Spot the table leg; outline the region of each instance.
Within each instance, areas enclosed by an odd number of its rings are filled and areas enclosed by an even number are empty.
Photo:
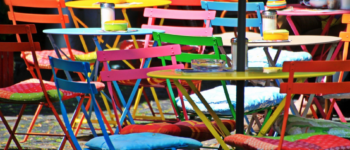
[[[72,17],[73,22],[76,28],[80,28],[79,27],[78,21],[83,27],[87,28],[87,26],[77,17],[76,16],[74,13],[73,9],[70,7],[68,7],[68,11],[69,10]],[[84,50],[86,53],[89,52],[87,48],[86,42],[85,41],[82,35],[79,35],[79,37],[83,46]]]
[[[174,83],[181,92],[186,98],[190,104],[191,104],[195,111],[203,122],[208,128],[209,130],[220,144],[224,150],[229,150],[229,149],[226,144],[220,136],[219,134],[209,120],[204,114],[204,113],[200,111],[200,110],[193,100],[191,98],[185,89],[179,82],[178,80],[174,80]],[[194,92],[195,92],[212,116],[217,123],[220,129],[221,127],[223,124],[216,114],[213,111],[209,105],[194,85],[191,80],[186,80],[186,81]],[[222,129],[225,135],[221,135],[224,136],[228,135],[230,134],[225,126]]]
[[[131,26],[129,19],[127,15],[126,10],[125,8],[122,9],[122,13],[124,17],[124,18],[127,22],[128,23],[128,27],[132,27]],[[131,35],[131,39],[132,38],[136,49],[140,47],[138,45],[136,39],[134,35]]]
[[[321,34],[321,35],[325,35],[328,31],[330,27],[332,20],[333,22],[334,16],[335,15],[331,15],[328,20]],[[315,52],[316,54],[317,49],[319,46],[319,44],[315,45],[311,53],[312,56],[314,56]]]
[[[300,35],[296,27],[295,26],[294,22],[292,21],[291,16],[286,16],[286,20],[287,20],[291,28],[295,35]],[[308,51],[305,45],[301,45],[302,50],[306,52],[308,52]]]
[[[302,116],[305,117],[306,117],[308,111],[313,101],[313,99],[315,95],[316,94],[311,94],[308,101],[306,106],[305,108]],[[333,43],[330,49],[326,58],[326,60],[331,60],[333,54],[335,49],[336,48],[338,44],[337,43]],[[321,82],[322,78],[323,77],[317,77],[316,82]],[[340,42],[339,44],[341,44]]]
[[[259,130],[258,136],[265,136],[267,132],[268,132],[272,125],[276,120],[277,118],[281,113],[284,109],[286,102],[286,96],[277,107],[273,113],[270,118],[264,125],[260,131]],[[297,79],[297,82],[302,82],[306,79]],[[294,95],[295,94],[292,94],[292,98]]]

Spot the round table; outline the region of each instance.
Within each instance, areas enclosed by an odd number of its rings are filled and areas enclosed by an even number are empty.
[[[321,34],[321,35],[325,35],[329,29],[331,24],[333,20],[335,15],[349,14],[350,12],[350,10],[339,10],[319,9],[313,9],[309,7],[301,5],[302,4],[290,4],[286,6],[288,7],[292,7],[292,9],[280,10],[282,11],[277,11],[277,15],[281,15],[286,16],[286,20],[287,20],[291,28],[295,35],[300,35],[292,19],[290,18],[293,16],[321,16],[328,15],[330,16]],[[318,45],[316,45],[311,52],[312,57],[315,53],[318,47]],[[307,52],[308,52],[307,48],[303,45],[301,45],[302,49]],[[338,44],[342,44],[342,41],[341,43]],[[341,47],[340,45],[339,48]]]
[[[61,28],[57,29],[46,29],[42,32],[48,34],[48,37],[58,57],[61,59],[61,54],[65,55],[55,43],[52,34],[61,35],[65,34],[66,35],[93,35],[93,40],[96,45],[98,50],[101,51],[103,50],[99,42],[98,41],[97,36],[102,35],[110,35],[108,36],[114,35],[118,35],[122,36],[129,35],[142,35],[151,34],[155,31],[156,32],[165,32],[162,30],[149,29],[135,28],[129,28],[127,32],[106,32],[101,30],[101,28],[66,28],[64,29]],[[134,122],[130,113],[131,112],[127,112],[128,118],[131,123],[135,123]],[[95,79],[93,80],[97,81],[97,75],[98,69],[94,69],[94,75]],[[120,118],[121,122],[125,122],[122,120],[124,120],[126,116],[124,113],[123,116]],[[95,61],[95,68],[98,68],[99,64],[99,61]],[[126,61],[124,61],[128,66],[134,69],[135,68]],[[130,101],[130,104],[125,106],[127,108],[123,109],[128,111],[131,103]],[[122,102],[122,104],[126,104],[125,100],[124,99],[120,99]],[[70,76],[68,72],[66,72],[66,76],[69,78]],[[111,114],[112,114],[108,107],[107,111]],[[110,69],[108,64],[106,69]],[[105,102],[107,105],[107,100],[103,99]],[[113,82],[114,85],[118,83],[114,82]],[[144,59],[142,59],[142,64],[144,61]],[[70,57],[65,56],[68,58]]]
[[[122,4],[115,4],[115,9],[121,9],[125,21],[128,22],[128,27],[131,27],[129,19],[126,12],[126,9],[137,8],[153,7],[160,6],[168,6],[172,2],[168,0],[126,0],[126,3]],[[84,9],[100,9],[100,4],[97,2],[104,2],[104,0],[82,0],[80,1],[70,1],[65,3],[66,6],[70,12],[74,24],[76,28],[79,28],[79,24],[84,27],[87,28],[89,27],[74,14],[73,8]],[[84,39],[82,35],[78,35],[82,43],[85,52],[88,52],[87,46]],[[138,48],[138,47],[135,36],[131,34],[131,36],[134,41],[135,47]],[[113,45],[117,45],[118,42],[120,37],[117,37],[118,40],[115,41]],[[112,47],[107,44],[105,45],[109,48],[111,48]]]
[[[289,77],[289,72],[264,73],[262,71],[228,72],[218,72],[186,73],[174,70],[162,70],[160,71],[155,71],[147,73],[148,76],[153,78],[172,79],[177,87],[182,93],[186,98],[192,106],[200,118],[205,124],[216,139],[221,145],[223,149],[228,149],[225,143],[220,136],[224,137],[230,134],[216,114],[211,108],[204,98],[197,89],[194,85],[191,80],[248,80],[271,79],[285,79]],[[214,128],[210,122],[203,113],[199,109],[187,92],[184,87],[180,84],[178,80],[185,80],[188,84],[192,90],[200,99],[221,130],[221,136]],[[277,117],[282,111],[284,107],[285,103],[285,98],[277,107],[270,119],[266,123],[260,132],[266,132],[264,133],[258,133],[261,134],[265,134],[272,124]],[[303,78],[323,76],[333,75],[335,72],[317,72],[313,73],[295,73],[294,78]],[[244,120],[236,120],[236,124],[243,124]],[[240,113],[244,115],[244,110]],[[235,101],[241,101],[239,98]]]
[[[333,36],[328,36],[308,35],[301,35],[297,36],[293,35],[290,35],[289,38],[290,42],[268,42],[264,43],[260,42],[261,43],[255,42],[248,42],[248,47],[255,47],[274,46],[293,46],[306,45],[325,44],[338,42],[342,39],[341,38]],[[231,34],[223,34],[219,37],[222,37],[223,45],[224,46],[231,46],[231,38],[235,37],[234,36],[233,33]],[[248,40],[251,41],[258,40],[262,40],[262,38],[259,34],[259,36],[255,36],[252,33],[250,39],[247,35]]]
[[[171,4],[171,1],[167,0],[127,0],[127,2],[123,4],[115,4],[115,9],[124,9],[137,8],[141,8],[157,6],[163,6]],[[91,0],[80,0],[76,1],[70,1],[65,3],[66,7],[72,8],[89,9],[100,9],[100,4],[97,2],[104,2],[104,0],[95,0],[97,1]]]
[[[307,35],[300,35],[298,36],[294,35],[290,35],[289,38],[290,42],[264,42],[266,43],[260,42],[248,42],[248,47],[263,47],[269,63],[270,63],[270,67],[274,67],[275,61],[278,58],[283,46],[293,46],[306,45],[327,44],[332,44],[331,48],[330,49],[326,58],[326,60],[330,60],[334,59],[339,50],[338,48],[334,54],[334,51],[341,38],[333,36],[327,36]],[[222,35],[223,46],[231,46],[231,39],[233,35],[227,34],[223,34],[225,35]],[[268,52],[268,47],[271,47],[269,46],[274,46],[278,47],[278,50],[276,54],[274,59],[272,59],[272,58]],[[254,37],[249,38],[249,41],[260,40],[262,40],[262,37],[252,36]]]

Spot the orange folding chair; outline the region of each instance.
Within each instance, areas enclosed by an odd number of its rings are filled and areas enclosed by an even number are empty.
[[[326,109],[324,112],[320,104],[317,105],[319,110],[321,114],[324,114],[324,119],[330,119],[333,112],[333,108],[335,110],[339,117],[340,121],[345,122],[346,122],[346,120],[344,116],[336,102],[338,100],[346,98],[350,98],[349,97],[347,93],[345,94],[332,94],[323,96],[323,98],[328,99],[332,102],[331,103],[329,106],[329,108],[324,108]],[[349,44],[350,40],[349,35],[350,37],[350,14],[344,14],[342,17],[342,23],[347,24],[347,28],[346,31],[344,31],[340,32],[339,36],[344,44],[343,51],[341,58],[341,60],[347,60],[348,54]],[[341,71],[339,74],[338,82],[342,82],[343,77],[344,75],[344,71]],[[317,116],[316,112],[314,110],[312,115]],[[334,54],[334,56],[336,55],[338,54]],[[338,51],[334,52],[337,53]]]
[[[290,108],[291,98],[292,94],[320,94],[322,95],[340,93],[350,93],[350,82],[342,82],[320,83],[294,83],[294,72],[333,72],[346,71],[350,71],[350,61],[298,61],[292,62],[284,62],[282,72],[289,72],[289,77],[287,83],[281,83],[280,88],[280,93],[287,93],[286,104],[284,108],[284,115],[281,133],[281,138],[279,143],[279,147],[282,147],[283,139],[285,134],[289,108]]]

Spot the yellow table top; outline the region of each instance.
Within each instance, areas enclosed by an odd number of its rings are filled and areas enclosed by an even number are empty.
[[[167,70],[153,71],[146,74],[150,77],[157,78],[169,79],[194,80],[249,80],[270,79],[285,79],[289,77],[289,73],[287,72],[264,73],[261,71],[255,71],[235,72],[237,71],[231,72],[208,72],[194,73],[190,73],[178,72],[173,69],[171,70]],[[332,75],[336,72],[311,72],[303,73],[299,72],[301,73],[295,73],[295,78],[305,78],[310,77],[327,76]]]
[[[127,0],[127,3],[121,4],[115,4],[115,9],[130,8],[140,8],[158,6],[163,6],[171,4],[171,1],[165,0]],[[78,8],[87,9],[100,9],[100,4],[96,3],[99,2],[105,2],[105,0],[83,0],[79,1],[70,1],[65,3],[66,7]],[[112,0],[108,0],[106,1],[110,1]]]

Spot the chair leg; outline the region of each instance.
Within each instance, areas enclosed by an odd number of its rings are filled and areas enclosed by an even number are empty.
[[[67,138],[73,149],[75,150],[77,149],[74,144],[68,133],[68,132],[64,124],[59,116],[59,115],[56,110],[52,104],[53,103],[48,103],[48,107],[51,108],[52,111],[55,117],[59,124],[59,125]]]
[[[347,122],[345,118],[337,104],[337,103],[334,102],[334,108],[336,111],[338,115],[340,120],[342,121],[340,122],[345,122],[346,123]],[[333,101],[337,101],[335,100],[333,99]]]
[[[113,114],[111,111],[111,110],[106,97],[104,94],[103,95],[101,91],[100,93],[102,98],[107,111],[110,116],[110,120],[113,121],[114,121]]]
[[[151,105],[148,97],[145,91],[145,87],[142,91],[142,95],[143,94],[146,101],[148,105],[153,117],[157,116],[156,115],[154,111],[152,106]],[[154,91],[154,87],[150,87],[151,91],[153,89]],[[156,97],[156,95],[154,95],[152,96]],[[153,92],[151,93],[153,94]]]
[[[171,105],[174,111],[174,113],[176,117],[176,118],[179,122],[182,118],[183,120],[182,115],[181,117],[179,113],[181,113],[180,111],[178,114],[177,107],[175,107],[173,100],[174,99],[175,99],[171,94],[169,91],[169,88],[166,88],[167,94],[168,94]]]
[[[17,148],[21,150],[22,148],[15,135],[15,133],[21,118],[23,114],[24,110],[26,106],[26,104],[23,104],[21,109],[14,126],[12,130],[8,123],[1,111],[0,112],[0,116],[3,123],[8,131],[10,135],[10,136],[5,147],[5,149],[8,149],[12,140],[14,141],[17,147]]]
[[[40,113],[43,107],[43,104],[39,104],[39,106],[38,106],[33,118],[27,131],[27,133],[30,133],[34,127],[36,121],[38,116]],[[23,140],[19,142],[23,143],[27,141],[29,137],[29,135],[25,135]]]
[[[141,98],[142,92],[144,87],[140,87],[138,90],[136,98],[134,105],[134,109],[132,115],[132,116],[135,120],[137,118],[135,118],[138,106]]]
[[[155,91],[154,87],[151,87],[150,89],[154,98],[156,104],[161,118],[164,122],[165,120],[165,118],[160,104],[159,101],[158,97]],[[144,94],[146,94],[145,92]],[[151,106],[150,108],[152,108]]]
[[[180,90],[178,90],[178,95],[180,99],[182,107],[184,118],[185,116],[185,120],[189,120],[186,108],[184,103],[183,96]]]
[[[326,117],[326,120],[329,120],[333,111],[333,107],[334,107],[335,100],[331,99],[330,98],[331,103]]]
[[[82,97],[78,105],[76,110],[75,111],[75,112],[72,117],[72,120],[70,124],[72,126],[74,126],[76,118],[77,117],[79,113],[84,100],[83,101],[83,97]],[[63,150],[64,147],[67,140],[66,135],[61,142],[60,147],[59,145],[59,150]],[[80,120],[79,124],[75,132],[74,133],[75,137],[77,135],[80,129],[81,124],[83,119],[81,120]]]

